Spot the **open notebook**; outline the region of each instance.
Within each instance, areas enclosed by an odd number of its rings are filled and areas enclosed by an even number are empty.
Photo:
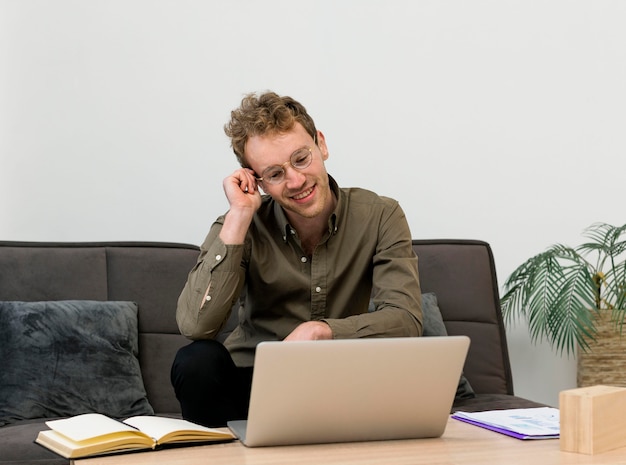
[[[363,339],[297,342],[264,342],[257,346],[248,420],[228,422],[231,431],[247,446],[264,446],[435,437],[441,436],[445,429],[470,342],[466,336]]]

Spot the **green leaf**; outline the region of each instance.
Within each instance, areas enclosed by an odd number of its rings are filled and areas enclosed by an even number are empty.
[[[501,305],[506,324],[522,319],[527,321],[532,342],[547,340],[557,352],[575,353],[577,348],[587,349],[596,335],[595,318],[601,309],[611,309],[613,320],[621,332],[626,317],[626,260],[619,261],[626,252],[626,240],[621,240],[626,232],[626,225],[617,227],[604,223],[595,223],[584,231],[584,235],[590,240],[575,248],[559,244],[551,246],[547,250],[528,259],[512,272],[505,282]]]

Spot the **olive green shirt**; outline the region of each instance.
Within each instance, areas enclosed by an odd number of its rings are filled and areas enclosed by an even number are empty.
[[[224,342],[237,366],[253,366],[256,345],[260,342],[282,340],[303,321],[320,320],[330,325],[334,338],[421,336],[422,330],[421,294],[418,276],[417,258],[412,247],[412,238],[404,213],[396,201],[359,188],[339,188],[331,177],[331,188],[337,197],[336,209],[329,219],[327,231],[311,257],[305,256],[296,232],[291,228],[281,207],[269,196],[263,196],[262,205],[255,215],[243,245],[225,245],[219,237],[224,217],[220,216],[212,226],[204,243],[197,263],[190,273],[178,302],[177,321],[182,334],[193,340],[214,338],[226,322],[234,305],[238,300],[239,324]],[[367,311],[371,296],[376,311]]]

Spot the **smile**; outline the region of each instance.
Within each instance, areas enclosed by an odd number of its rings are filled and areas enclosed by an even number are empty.
[[[300,200],[305,198],[309,196],[313,192],[313,188],[310,188],[303,192],[292,197],[292,199],[296,200]]]

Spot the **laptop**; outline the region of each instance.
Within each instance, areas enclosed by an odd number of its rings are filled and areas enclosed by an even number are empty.
[[[446,336],[442,337],[413,337],[285,342],[262,342],[257,347],[248,416],[247,420],[228,422],[228,427],[248,447],[439,437],[444,433],[469,346],[470,340],[465,336]]]

